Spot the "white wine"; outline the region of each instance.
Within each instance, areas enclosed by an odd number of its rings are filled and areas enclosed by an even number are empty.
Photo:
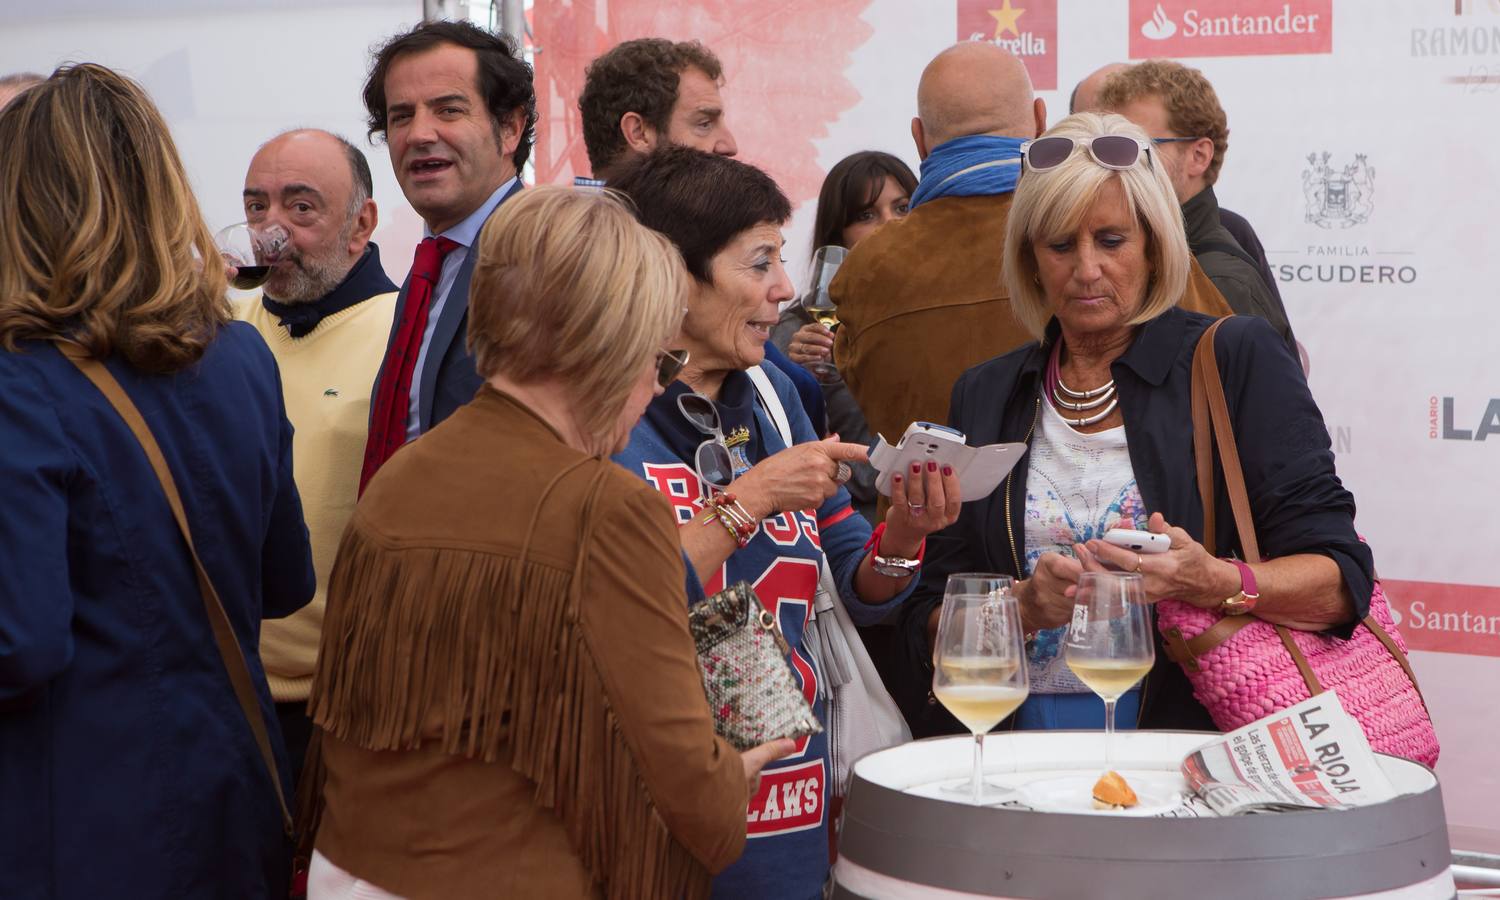
[[[999,686],[1008,683],[1014,676],[1020,665],[1020,660],[978,656],[974,657],[947,657],[941,660],[940,665],[941,680],[953,685],[972,685]]]
[[[1067,664],[1077,677],[1104,700],[1116,700],[1138,682],[1152,668],[1152,660],[1086,660],[1067,658]]]
[[[952,714],[976,735],[987,732],[1022,704],[1028,696],[1028,689],[1006,685],[972,684],[949,684],[934,686],[934,694]]]
[[[819,309],[814,309],[812,311],[817,322],[824,327],[831,331],[836,329],[840,325],[837,313],[831,310]]]

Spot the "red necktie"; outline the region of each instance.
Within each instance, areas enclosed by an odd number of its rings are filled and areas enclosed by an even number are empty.
[[[446,237],[427,237],[418,244],[408,283],[408,292],[397,331],[381,369],[380,388],[373,399],[373,407],[359,487],[360,495],[374,474],[406,440],[410,406],[411,383],[426,329],[434,290],[440,276],[443,259],[460,244]]]

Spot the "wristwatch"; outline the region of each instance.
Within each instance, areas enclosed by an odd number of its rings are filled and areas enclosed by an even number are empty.
[[[1230,562],[1238,568],[1241,578],[1241,589],[1239,593],[1224,600],[1219,607],[1219,612],[1227,616],[1242,615],[1250,613],[1254,608],[1259,598],[1258,587],[1253,571],[1248,564],[1240,560],[1226,557],[1225,561]]]
[[[913,576],[919,570],[925,551],[925,537],[919,546],[915,559],[891,556],[882,556],[880,552],[880,542],[886,527],[883,522],[876,526],[863,548],[871,551],[872,568],[878,574],[889,577],[902,578]]]
[[[899,578],[909,577],[916,574],[922,564],[920,559],[910,559],[899,557],[883,557],[877,553],[872,555],[872,567],[876,573],[885,576]]]

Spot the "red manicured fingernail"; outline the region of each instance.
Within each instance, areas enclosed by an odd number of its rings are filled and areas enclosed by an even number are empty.
[[[893,482],[900,484],[901,480],[902,480],[902,476],[896,473],[893,477]]]
[[[921,471],[921,463],[912,463],[912,470],[913,474],[919,474]]]
[[[933,461],[928,461],[928,472],[937,472],[937,463]]]
[[[951,466],[945,465],[943,468],[943,473],[944,477],[953,475],[953,470]]]

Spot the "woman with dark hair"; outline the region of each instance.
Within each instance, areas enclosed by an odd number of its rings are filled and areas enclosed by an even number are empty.
[[[686,314],[670,348],[688,351],[690,359],[675,382],[650,403],[617,462],[661,492],[673,506],[693,594],[748,580],[775,617],[791,649],[790,660],[804,694],[822,719],[826,710],[808,630],[823,565],[831,569],[831,581],[855,623],[876,622],[905,599],[918,571],[926,536],[958,518],[958,478],[934,464],[897,475],[891,512],[877,530],[853,512],[847,491],[848,462],[866,460],[864,447],[816,437],[788,379],[775,367],[760,365],[779,304],[792,296],[791,283],[780,261],[782,228],[791,206],[777,185],[761,171],[732,159],[671,146],[635,163],[610,183],[633,200],[643,222],[677,243],[692,279]],[[748,805],[746,852],[714,882],[715,897],[812,897],[820,895],[829,867],[829,801],[840,760],[830,759],[828,732],[800,740],[791,755],[767,766],[761,788]]]
[[[860,151],[844,158],[830,170],[821,188],[814,223],[812,250],[824,246],[838,246],[850,249],[881,224],[906,216],[911,196],[917,185],[917,179],[908,166],[896,156],[882,151]]]
[[[104,67],[66,66],[24,92],[0,116],[0,245],[0,573],[0,897],[285,897],[291,873],[279,774],[288,770],[258,649],[260,620],[290,615],[313,597],[315,576],[292,468],[290,427],[273,356],[251,325],[232,322],[223,267],[164,120],[139,86]],[[199,571],[148,454],[93,378],[118,388],[154,437],[203,565]],[[199,589],[203,573],[218,592],[217,607]]]
[[[911,195],[918,181],[909,168],[896,156],[880,151],[862,151],[844,158],[831,169],[821,188],[815,219],[812,247],[835,246],[850,249],[879,226],[906,215]],[[815,321],[799,303],[786,306],[772,332],[772,343],[794,362],[810,370],[831,358],[834,332]],[[843,440],[868,446],[873,440],[861,409],[837,372],[820,382],[827,411],[828,433],[839,435]],[[877,519],[877,493],[874,486],[876,472],[868,463],[851,464],[853,474],[846,486],[858,511],[873,524]]]

